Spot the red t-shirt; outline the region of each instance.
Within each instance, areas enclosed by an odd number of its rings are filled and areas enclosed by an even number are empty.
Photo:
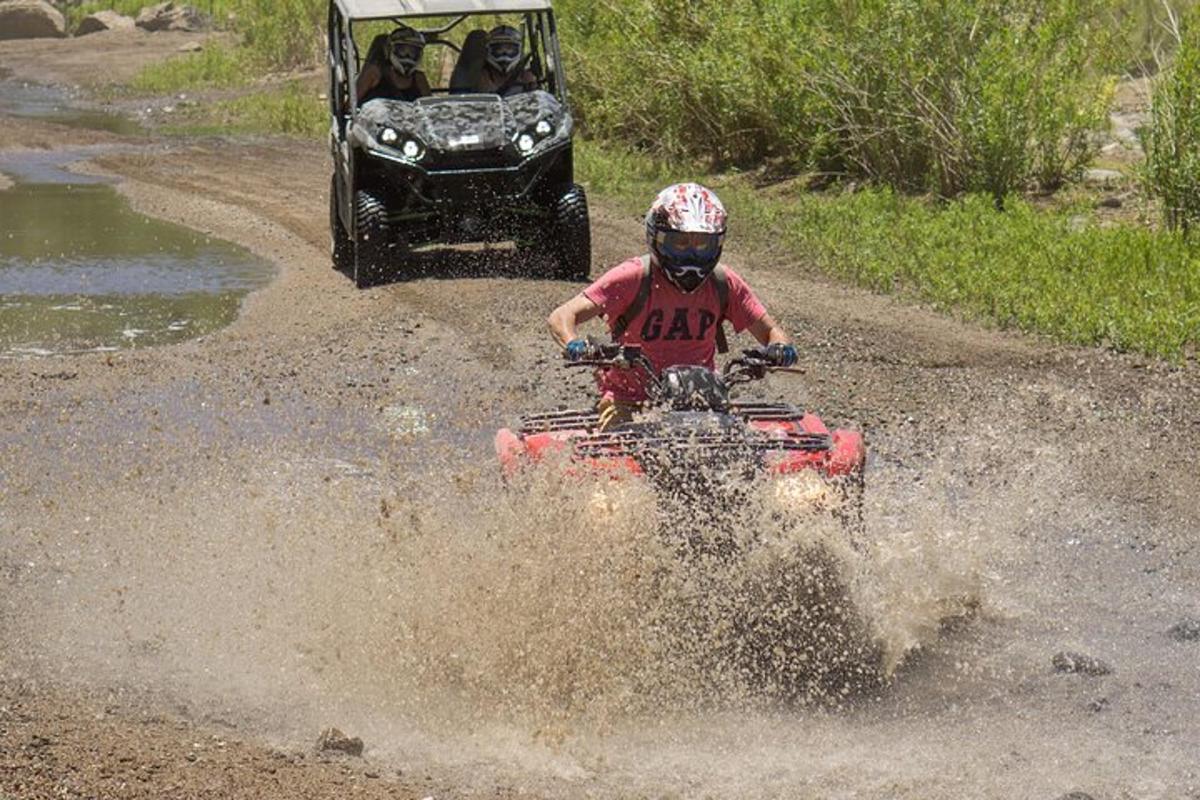
[[[628,326],[620,340],[622,344],[639,344],[657,371],[679,365],[715,366],[716,334],[720,302],[714,281],[706,280],[695,292],[683,293],[654,268],[651,275],[651,292],[643,310]],[[584,290],[584,295],[601,309],[611,331],[617,319],[635,300],[642,281],[643,267],[641,258],[633,258],[613,268]],[[726,318],[737,332],[741,332],[765,315],[766,310],[745,281],[735,271],[725,266],[729,292]],[[610,369],[598,372],[598,384],[602,393],[611,393],[616,400],[636,402],[646,399],[642,371]]]

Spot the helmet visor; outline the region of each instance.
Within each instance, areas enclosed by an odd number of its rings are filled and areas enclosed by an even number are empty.
[[[659,251],[679,265],[687,264],[708,265],[719,257],[722,247],[724,234],[719,233],[660,230],[656,234],[655,240]]]
[[[499,42],[495,42],[489,45],[489,52],[494,59],[502,63],[510,63],[517,60],[520,56],[521,48],[519,44],[509,41],[503,41]]]
[[[408,42],[399,42],[392,46],[392,58],[400,63],[417,64],[422,56],[423,47],[417,44]]]

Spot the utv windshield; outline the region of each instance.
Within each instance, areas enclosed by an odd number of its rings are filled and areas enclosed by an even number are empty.
[[[410,100],[417,96],[438,96],[481,93],[507,96],[541,90],[556,96],[560,102],[565,101],[553,15],[549,10],[504,13],[467,13],[450,16],[409,16],[380,20],[348,20],[342,43],[347,65],[355,76],[370,75],[359,79],[359,104],[369,99],[362,88],[365,83],[377,87],[371,97],[387,97],[390,90],[397,93],[392,99]],[[414,38],[424,43],[416,54],[408,43]],[[420,34],[415,38],[409,28]]]

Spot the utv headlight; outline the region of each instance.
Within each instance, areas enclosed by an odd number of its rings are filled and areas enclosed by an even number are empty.
[[[418,159],[422,154],[422,150],[420,144],[414,140],[406,140],[401,149],[401,152],[406,158],[414,160]]]
[[[541,120],[536,124],[535,129],[536,134],[543,137],[548,136],[553,130],[549,121],[545,120]]]
[[[524,154],[531,152],[535,144],[533,136],[527,133],[520,135],[517,141],[517,146],[520,152]]]
[[[393,145],[397,142],[399,137],[397,131],[390,127],[388,128],[384,128],[380,134],[379,140],[386,145]]]

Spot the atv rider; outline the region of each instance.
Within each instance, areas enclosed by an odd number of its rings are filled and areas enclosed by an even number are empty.
[[[379,98],[412,102],[420,98],[430,96],[431,90],[424,72],[418,69],[425,45],[423,33],[403,24],[391,32],[385,41],[386,61],[371,57],[358,77],[356,88],[359,104]]]
[[[774,321],[743,278],[719,261],[726,231],[727,212],[714,192],[693,182],[670,186],[657,196],[644,220],[650,255],[626,260],[552,312],[547,322],[567,361],[580,361],[596,357],[596,345],[577,334],[579,324],[603,314],[616,343],[639,345],[657,373],[670,366],[703,366],[714,370],[716,350],[725,351],[722,323],[728,319],[737,333],[748,329],[764,347],[767,358],[776,366],[787,367],[797,362],[797,352],[785,331]],[[606,369],[598,373],[602,412],[613,408],[622,418],[647,399],[643,376],[638,370]]]
[[[523,33],[517,28],[510,25],[498,25],[488,33],[486,49],[486,63],[480,73],[477,91],[484,93],[492,93],[508,96],[534,90],[538,85],[538,78],[525,66]]]

